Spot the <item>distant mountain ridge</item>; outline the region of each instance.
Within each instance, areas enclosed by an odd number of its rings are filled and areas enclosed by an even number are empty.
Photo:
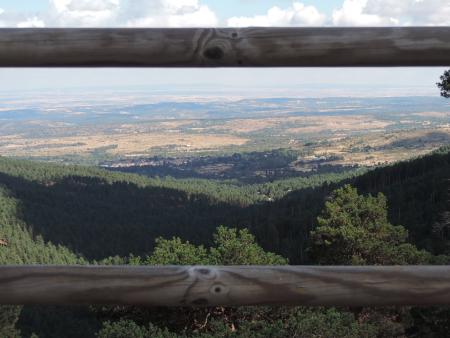
[[[370,113],[394,114],[399,113],[436,112],[449,112],[450,104],[446,101],[438,97],[415,97],[391,97],[369,98],[336,97],[324,98],[264,98],[236,100],[215,100],[207,102],[198,102],[190,100],[182,101],[163,101],[155,103],[110,102],[106,99],[104,104],[95,103],[92,107],[86,102],[53,105],[41,103],[32,107],[21,107],[8,104],[10,108],[0,110],[0,121],[17,121],[36,120],[75,122],[96,122],[98,117],[102,117],[104,123],[124,121],[129,121],[130,116],[151,120],[180,119],[217,119],[270,117],[283,115],[296,116],[305,114],[346,115]]]

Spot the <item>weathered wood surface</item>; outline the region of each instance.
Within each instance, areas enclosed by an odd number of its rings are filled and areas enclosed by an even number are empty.
[[[208,267],[111,267],[87,266],[3,266],[0,269],[0,304],[130,304],[152,306],[197,306],[274,305],[373,306],[396,305],[450,305],[450,266],[360,267],[262,266]]]
[[[279,28],[155,29],[0,29],[0,66],[5,67],[192,67],[256,67],[343,66],[450,66],[450,27],[410,27],[408,28]]]

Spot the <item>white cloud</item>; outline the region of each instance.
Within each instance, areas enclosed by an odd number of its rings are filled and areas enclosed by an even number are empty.
[[[157,1],[145,0],[139,0],[137,5],[136,0],[123,1],[125,5],[120,14],[121,20],[125,26],[132,27],[212,27],[218,25],[218,19],[215,13],[207,6],[203,5],[197,0],[161,0]]]
[[[97,26],[104,26],[111,25],[115,20],[119,6],[119,0],[50,0],[50,12],[46,20],[50,26],[72,26],[76,27]]]
[[[285,9],[282,9],[276,6],[269,9],[265,15],[258,15],[251,17],[233,17],[228,20],[228,26],[236,27],[257,26],[319,26],[324,24],[326,18],[324,14],[319,12],[314,6],[307,6],[299,2],[294,2],[291,6]]]
[[[50,0],[51,6],[50,12],[47,16],[46,20],[49,26],[66,27],[70,26],[83,27],[175,27],[215,26],[218,24],[218,20],[214,12],[210,10],[207,6],[200,4],[199,0]]]
[[[325,15],[317,10],[314,6],[307,6],[299,2],[294,2],[290,7],[283,9],[276,6],[271,8],[265,15],[261,15],[238,17],[233,17],[228,20],[228,26],[242,27],[249,26],[321,26],[325,25],[340,26],[382,26],[435,25],[450,25],[450,0],[344,0],[341,8],[333,11],[331,18],[327,21]]]
[[[216,14],[201,0],[49,0],[49,10],[38,14],[34,13],[15,12],[0,10],[0,27],[154,27],[210,27],[219,25],[219,20]],[[342,0],[342,7],[333,11],[328,17],[314,6],[306,5],[296,0],[290,6],[283,8],[274,6],[262,15],[232,17],[224,21],[226,25],[235,27],[256,26],[365,26],[428,25],[450,25],[450,0]]]
[[[0,8],[0,27],[17,27],[21,28],[30,27],[45,27],[45,22],[36,16],[29,17],[25,14],[21,13],[16,13],[8,12]]]
[[[376,14],[368,14],[363,12],[367,4],[367,0],[345,0],[341,9],[334,11],[332,17],[333,25],[340,26],[382,26],[391,25],[395,23],[388,19],[382,17]]]
[[[179,15],[173,15],[168,18],[168,22],[167,26],[172,27],[197,27],[201,26],[208,27],[212,27],[217,26],[218,20],[214,12],[213,12],[206,6],[200,6],[193,11]]]
[[[188,11],[193,11],[197,10],[199,5],[198,0],[165,0],[164,2],[163,0],[163,5],[170,13],[175,14],[179,14]]]
[[[391,26],[400,25],[404,26],[415,25],[450,25],[450,0],[345,0],[341,9],[333,11],[332,20],[333,25],[340,26]]]
[[[62,6],[62,10],[63,9],[67,8],[74,11],[111,11],[116,9],[119,5],[119,0],[79,0],[75,1],[67,0],[53,0],[54,4],[59,2],[59,6],[63,5]]]
[[[41,19],[37,17],[32,17],[22,21],[18,22],[17,25],[18,28],[42,28],[46,26],[44,21]]]
[[[391,15],[397,16],[401,24],[410,25],[450,25],[450,0],[368,0],[365,10],[369,13],[373,12],[385,17]]]

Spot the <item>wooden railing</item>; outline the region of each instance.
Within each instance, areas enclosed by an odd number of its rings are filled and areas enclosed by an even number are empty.
[[[321,305],[364,306],[399,305],[450,305],[450,266],[350,267],[278,266],[188,267],[48,266],[0,266],[0,304],[130,304],[154,306]],[[0,29],[0,67],[261,67],[362,66],[450,66],[450,27],[414,28],[258,28],[236,29]]]
[[[125,266],[119,267],[77,266],[11,266],[0,268],[0,303],[7,304],[130,304],[152,306],[199,306],[276,305],[341,305],[345,306],[420,305],[450,304],[450,266],[356,267],[258,266],[201,267],[171,266],[136,267]]]
[[[450,65],[450,27],[430,27],[428,28],[269,28],[221,29],[22,29],[0,29],[0,66],[23,67],[68,67],[72,66],[89,67],[283,67],[334,66],[445,66]]]

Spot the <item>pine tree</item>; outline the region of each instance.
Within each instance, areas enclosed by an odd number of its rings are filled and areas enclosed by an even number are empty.
[[[415,246],[407,243],[408,233],[404,227],[390,224],[387,217],[387,201],[385,196],[380,193],[375,197],[370,195],[366,196],[359,195],[356,189],[349,185],[345,186],[333,192],[322,213],[318,218],[318,226],[311,233],[311,245],[310,249],[312,257],[318,264],[343,265],[387,265],[410,264],[422,264],[431,261],[431,255],[427,252],[418,250]]]
[[[448,70],[444,72],[444,73],[440,78],[440,82],[437,83],[437,86],[440,88],[441,92],[441,96],[445,97],[446,98],[450,98],[450,70]]]

